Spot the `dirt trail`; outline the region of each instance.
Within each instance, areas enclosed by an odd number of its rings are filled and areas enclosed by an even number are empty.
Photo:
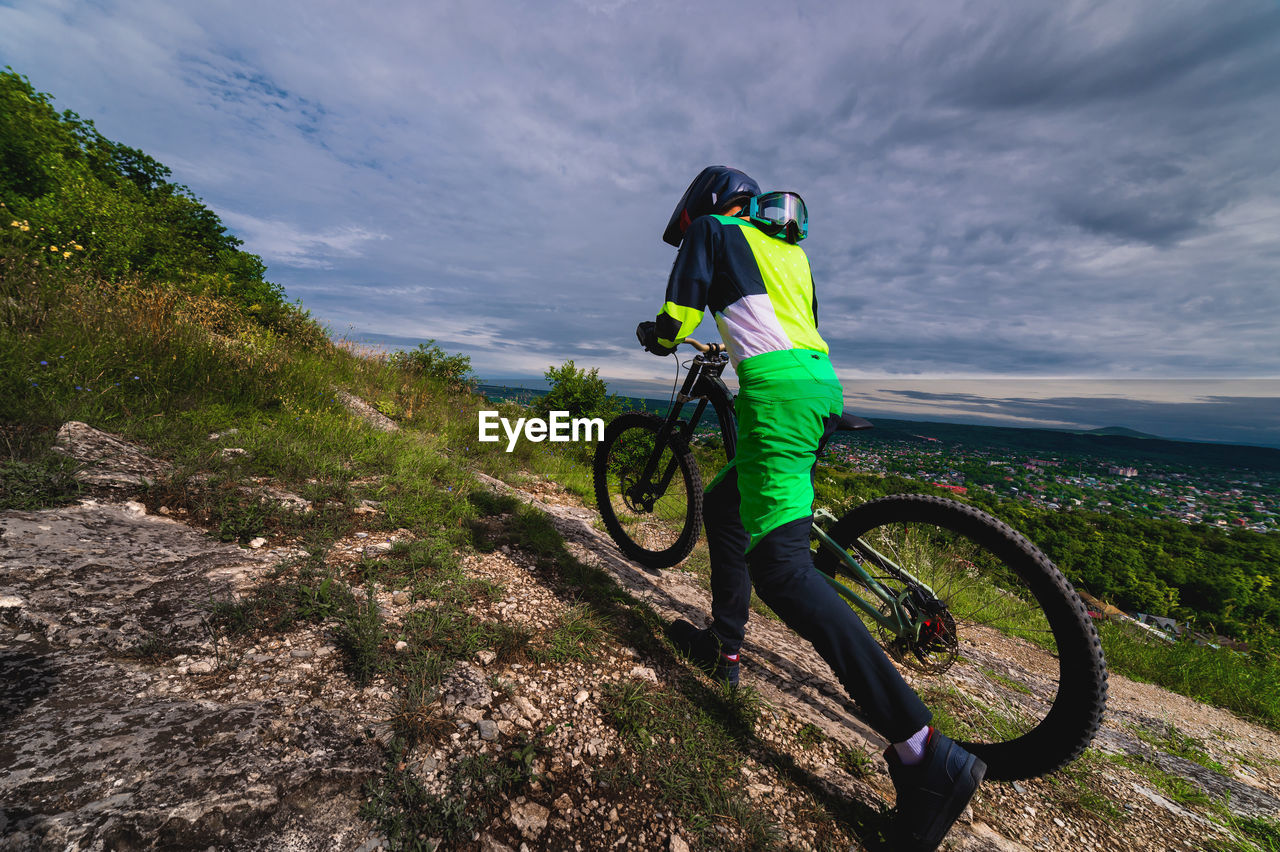
[[[332,631],[314,623],[263,636],[219,637],[207,628],[208,604],[248,593],[294,552],[223,545],[189,524],[149,514],[125,495],[44,512],[0,512],[0,849],[199,848],[370,851],[388,845],[377,826],[359,817],[363,782],[379,777],[389,721],[402,711],[395,685],[382,676],[361,689],[345,674]],[[660,790],[611,790],[611,771],[636,757],[606,715],[609,689],[636,683],[668,688],[688,672],[671,654],[642,653],[607,637],[585,661],[503,663],[487,650],[457,665],[428,709],[440,738],[406,758],[404,767],[430,793],[444,795],[468,760],[507,755],[527,736],[548,730],[532,768],[537,778],[451,848],[496,852],[547,849],[683,850],[702,835],[661,804]],[[1110,704],[1095,756],[1056,777],[1012,784],[986,783],[946,845],[959,850],[1096,849],[1116,850],[1235,849],[1224,825],[1237,817],[1280,817],[1280,736],[1215,708],[1112,674]],[[827,666],[783,625],[755,615],[748,629],[742,677],[766,702],[756,733],[761,749],[744,760],[739,784],[748,807],[768,815],[782,843],[799,849],[864,848],[820,812],[847,805],[871,827],[893,795],[879,755],[884,745],[837,688]],[[529,477],[517,488],[480,476],[492,487],[546,511],[578,560],[601,568],[666,619],[705,621],[710,598],[696,575],[679,570],[648,573],[622,557],[596,525],[596,514],[555,484]],[[501,597],[472,604],[469,612],[483,622],[517,626],[542,642],[575,610],[575,601],[518,546],[467,556],[466,571],[492,581]],[[414,535],[399,531],[341,539],[328,550],[328,562],[339,572]],[[378,591],[378,608],[389,633],[435,604],[406,592]],[[989,662],[1034,667],[1036,660],[995,643],[982,649]],[[119,469],[114,480],[129,485],[155,464],[141,455]],[[862,755],[872,771],[849,773],[848,754]],[[745,839],[718,825],[726,849],[744,845]]]
[[[1230,819],[1199,801],[1206,797],[1221,803],[1236,817],[1280,817],[1280,735],[1216,707],[1205,705],[1151,684],[1139,683],[1112,673],[1106,717],[1093,749],[1118,759],[1092,759],[1072,773],[1072,784],[1054,778],[984,785],[973,806],[972,822],[957,825],[947,843],[958,849],[1033,849],[1090,848],[1123,850],[1224,849],[1230,835],[1221,823]],[[782,624],[753,615],[743,650],[743,682],[754,686],[770,704],[846,744],[876,754],[886,743],[861,720],[822,659]],[[664,618],[683,617],[701,625],[708,620],[709,594],[694,575],[678,570],[650,573],[621,556],[607,535],[593,526],[597,515],[552,483],[540,483],[515,493],[550,515],[579,558],[608,570],[624,587],[653,606]],[[981,644],[989,662],[1034,667],[1026,651],[991,642]],[[1179,734],[1201,751],[1199,763],[1157,747]],[[882,770],[870,779],[872,787],[889,802],[893,790]],[[922,686],[911,672],[903,672],[918,687]]]

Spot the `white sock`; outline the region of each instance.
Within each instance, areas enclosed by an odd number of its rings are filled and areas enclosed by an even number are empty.
[[[929,738],[930,726],[925,726],[905,741],[892,744],[895,752],[900,760],[904,765],[915,765],[920,763],[923,759],[926,745]]]

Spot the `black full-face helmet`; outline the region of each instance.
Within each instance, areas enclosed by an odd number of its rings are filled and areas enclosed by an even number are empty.
[[[741,171],[724,166],[709,166],[700,172],[690,185],[676,207],[662,237],[666,243],[678,247],[682,241],[685,231],[694,219],[721,210],[727,202],[737,198],[754,197],[761,193],[760,187],[753,179]]]

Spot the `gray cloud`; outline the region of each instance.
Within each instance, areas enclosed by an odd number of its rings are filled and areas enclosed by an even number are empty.
[[[1049,110],[1078,107],[1102,101],[1115,102],[1156,101],[1179,108],[1212,106],[1223,93],[1237,100],[1242,92],[1258,94],[1257,72],[1274,71],[1275,37],[1280,34],[1280,10],[1268,2],[1233,2],[1211,5],[1189,3],[1156,7],[1137,3],[1118,8],[1104,4],[1020,5],[978,38],[967,40],[973,60],[960,68],[940,94],[945,99],[981,108]]]
[[[115,138],[165,161],[271,264],[271,275],[334,329],[405,341],[430,338],[470,353],[482,373],[538,376],[546,366],[572,356],[624,381],[661,380],[668,368],[632,346],[633,325],[656,312],[673,255],[658,239],[675,200],[695,171],[710,162],[737,164],[771,187],[800,190],[813,213],[809,252],[819,289],[822,330],[842,371],[858,375],[1043,375],[1232,377],[1280,375],[1280,290],[1274,286],[1280,250],[1280,7],[1270,0],[1178,3],[926,3],[789,8],[761,2],[540,4],[389,3],[373,11],[335,2],[249,4],[239,0],[184,6],[152,1],[19,0],[0,8],[0,57]]]
[[[1280,387],[1272,386],[1266,396],[1205,395],[1178,402],[1147,398],[1151,386],[1135,385],[1127,389],[1132,395],[1116,394],[1123,386],[1107,386],[1108,396],[1051,396],[1058,383],[1048,382],[1037,388],[1045,397],[1005,397],[983,393],[890,389],[860,390],[851,396],[867,410],[890,414],[902,410],[918,415],[919,410],[939,409],[948,412],[947,416],[932,418],[982,423],[1015,422],[1023,425],[1056,428],[1092,429],[1123,425],[1166,438],[1189,440],[1213,440],[1280,447]]]

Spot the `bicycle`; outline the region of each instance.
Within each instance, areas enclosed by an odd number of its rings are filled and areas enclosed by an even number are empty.
[[[838,519],[823,508],[815,512],[811,546],[815,567],[877,635],[892,658],[913,671],[916,690],[934,713],[934,724],[986,761],[990,780],[1017,780],[1051,773],[1079,757],[1100,727],[1107,691],[1107,672],[1098,635],[1078,594],[1049,558],[1009,525],[974,507],[951,499],[915,494],[896,494],[865,502]],[[598,509],[608,532],[625,556],[653,570],[674,566],[689,555],[701,531],[702,479],[690,446],[709,404],[717,416],[727,459],[735,455],[737,430],[731,394],[721,378],[729,359],[722,344],[705,345],[686,337],[683,342],[697,349],[679,392],[665,418],[642,412],[625,412],[608,425],[594,456],[593,477]],[[844,430],[871,429],[872,423],[845,413],[839,427]],[[691,417],[680,419],[685,405],[697,401]]]

